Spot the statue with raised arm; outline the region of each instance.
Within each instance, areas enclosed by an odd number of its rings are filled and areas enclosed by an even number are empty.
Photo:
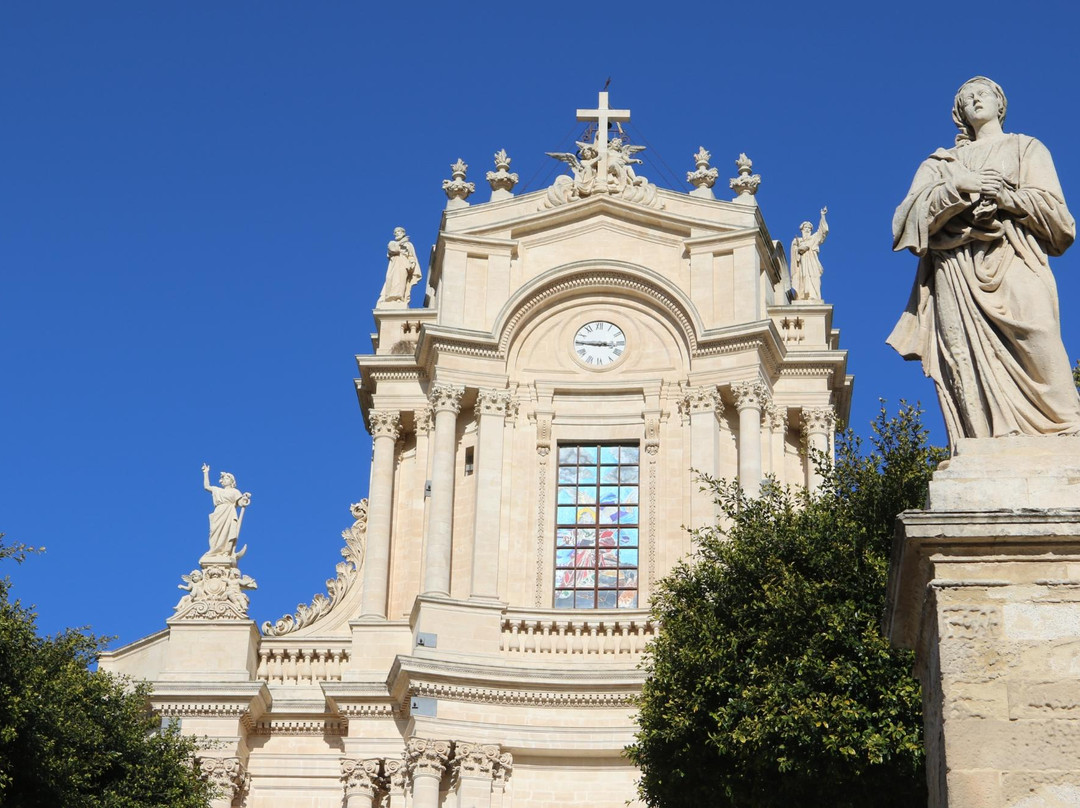
[[[1080,402],[1060,334],[1057,290],[1047,257],[1061,255],[1075,240],[1075,223],[1067,208],[1050,154],[1044,145],[1030,136],[1002,132],[1007,102],[1000,85],[980,75],[964,83],[955,96],[952,117],[959,130],[954,148],[936,150],[919,168],[910,189],[893,219],[894,250],[908,249],[919,257],[917,276],[908,307],[887,341],[906,359],[920,359],[925,374],[934,380],[952,446],[961,438],[1075,434],[1080,432]]]
[[[209,552],[203,556],[203,561],[224,561],[233,563],[245,554],[246,547],[236,553],[236,545],[242,523],[244,511],[251,501],[251,493],[241,493],[237,488],[235,478],[231,473],[221,472],[219,479],[219,486],[211,486],[209,478],[210,465],[203,464],[202,468],[204,489],[211,493],[214,510],[209,516]]]
[[[419,282],[421,273],[415,249],[411,243],[404,228],[398,227],[393,230],[394,238],[389,242],[387,250],[388,264],[385,281],[375,308],[407,308],[412,288]]]
[[[818,232],[813,232],[812,224],[807,220],[800,225],[800,235],[793,240],[791,246],[791,263],[792,287],[795,292],[795,300],[821,301],[821,277],[823,273],[823,267],[819,257],[820,248],[829,232],[826,218],[827,208],[821,208]]]

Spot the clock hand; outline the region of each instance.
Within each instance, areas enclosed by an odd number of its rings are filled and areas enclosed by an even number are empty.
[[[575,344],[585,346],[591,346],[614,347],[614,340],[604,341],[593,341],[579,340]]]

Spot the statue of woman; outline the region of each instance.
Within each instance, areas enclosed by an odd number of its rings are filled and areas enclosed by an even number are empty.
[[[394,239],[389,242],[387,251],[388,265],[385,281],[377,303],[377,307],[396,308],[407,308],[412,287],[419,281],[421,273],[415,250],[408,237],[404,228],[398,227],[394,229]]]
[[[960,131],[953,149],[938,149],[919,167],[910,190],[893,218],[894,250],[908,249],[920,257],[915,285],[907,309],[887,341],[906,359],[920,359],[926,375],[934,380],[953,448],[959,438],[1080,433],[1080,400],[1072,379],[1070,361],[1061,340],[1056,285],[1046,257],[1061,255],[1075,240],[1075,221],[1068,211],[1049,152],[1036,138],[1002,132],[1007,100],[1000,86],[985,77],[974,77],[961,87],[954,100],[953,119]]]
[[[819,255],[820,248],[829,231],[826,219],[827,208],[821,208],[818,231],[814,234],[812,225],[808,220],[800,225],[800,235],[791,242],[791,258],[793,263],[792,284],[796,294],[796,299],[803,300],[822,301],[821,280],[823,269]]]
[[[202,464],[204,489],[211,493],[214,510],[209,516],[209,551],[204,557],[219,557],[235,560],[237,556],[235,550],[244,508],[250,505],[251,493],[242,493],[237,489],[234,475],[223,471],[219,478],[220,487],[210,485],[209,476],[210,465]],[[240,507],[240,516],[237,515],[236,507]]]

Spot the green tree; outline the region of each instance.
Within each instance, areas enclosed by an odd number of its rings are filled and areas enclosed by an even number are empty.
[[[706,479],[723,513],[721,525],[694,532],[696,552],[659,583],[652,610],[661,628],[643,663],[648,676],[640,699],[639,734],[627,754],[641,767],[640,794],[655,808],[715,806],[736,808],[894,806],[908,808],[926,803],[919,685],[911,675],[912,654],[891,648],[880,629],[895,516],[906,508],[923,507],[928,479],[945,452],[928,446],[918,407],[904,405],[892,419],[883,408],[873,425],[872,450],[866,454],[851,431],[838,435],[835,466],[819,458],[826,482],[813,497],[766,484],[759,499],[747,499],[736,484]]]
[[[6,808],[203,808],[209,804],[210,790],[193,767],[194,739],[180,736],[175,728],[160,730],[158,720],[148,711],[148,685],[135,685],[111,674],[88,669],[104,646],[104,640],[71,628],[53,637],[38,636],[34,613],[10,598],[10,579],[0,577],[0,804]],[[0,533],[0,560],[23,561],[28,548],[4,544]]]

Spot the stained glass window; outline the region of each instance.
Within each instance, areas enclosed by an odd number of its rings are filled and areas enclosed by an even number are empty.
[[[557,608],[582,609],[638,608],[639,500],[639,449],[636,445],[585,444],[558,446],[554,603]]]

